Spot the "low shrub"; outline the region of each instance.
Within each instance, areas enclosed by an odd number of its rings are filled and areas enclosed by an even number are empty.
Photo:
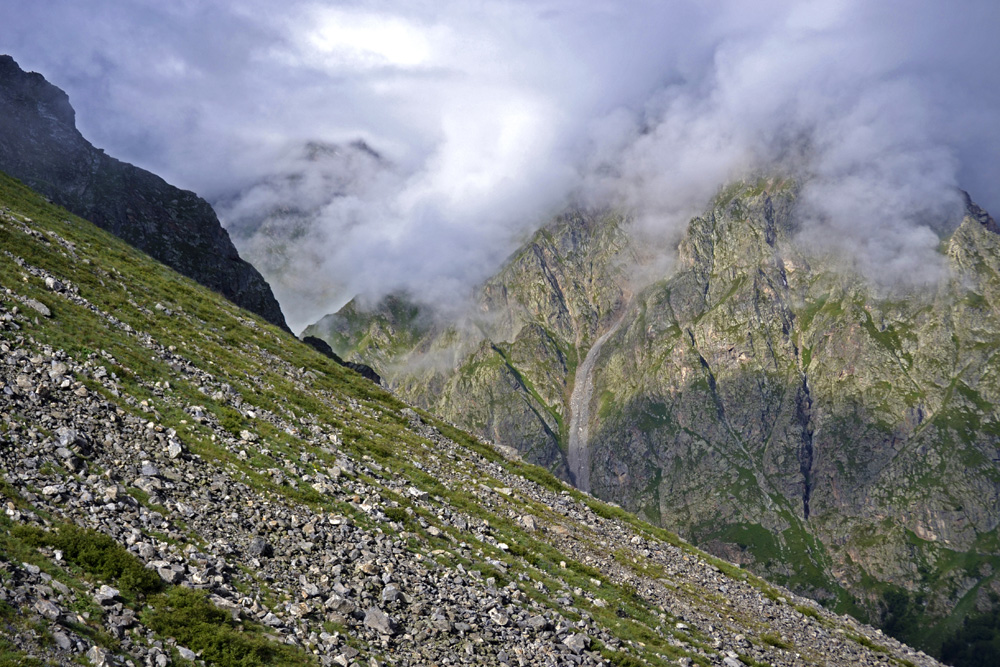
[[[150,599],[150,607],[143,613],[142,620],[149,627],[158,633],[175,638],[182,645],[200,654],[202,660],[209,664],[221,667],[254,667],[270,665],[313,665],[313,661],[303,652],[290,646],[269,641],[255,632],[248,632],[231,618],[230,614],[212,605],[205,592],[181,587],[173,587],[167,592]]]
[[[78,527],[71,524],[66,524],[53,531],[47,531],[31,526],[18,526],[15,530],[15,536],[31,546],[39,547],[46,546],[62,551],[66,561],[81,568],[84,572],[103,580],[113,582],[123,593],[133,595],[149,595],[161,591],[164,585],[159,576],[154,572],[145,568],[139,560],[111,537],[97,531]]]

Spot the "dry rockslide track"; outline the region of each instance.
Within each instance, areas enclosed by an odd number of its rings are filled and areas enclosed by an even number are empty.
[[[616,332],[625,319],[630,305],[626,304],[621,315],[609,329],[595,341],[577,370],[573,389],[570,400],[570,412],[568,446],[568,464],[574,485],[582,491],[589,492],[590,486],[589,414],[593,390],[593,381],[592,374],[597,359],[605,342]]]

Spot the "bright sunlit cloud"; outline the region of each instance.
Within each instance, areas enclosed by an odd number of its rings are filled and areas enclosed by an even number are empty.
[[[302,40],[305,51],[328,67],[365,68],[392,66],[408,68],[429,64],[432,56],[431,31],[412,22],[384,13],[367,13],[336,8],[319,7],[308,13],[308,21],[314,25],[306,28]]]

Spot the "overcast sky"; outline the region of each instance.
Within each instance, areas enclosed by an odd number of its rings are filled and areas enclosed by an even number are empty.
[[[604,197],[634,207],[646,223],[669,237],[727,180],[784,160],[810,176],[803,197],[811,242],[839,246],[863,272],[880,279],[918,272],[933,275],[935,238],[927,226],[953,209],[953,188],[960,185],[989,210],[1000,211],[1000,4],[994,0],[699,1],[401,1],[365,2],[148,0],[0,0],[0,49],[68,92],[84,136],[116,157],[138,164],[215,202],[227,197],[226,224],[252,204],[275,205],[291,195],[312,201],[306,236],[280,246],[286,260],[266,267],[288,317],[297,330],[356,294],[407,288],[443,300],[456,298],[492,271],[517,241],[577,193]],[[349,143],[361,138],[384,158],[378,162],[348,150],[339,161],[303,162],[299,148],[308,141]],[[265,176],[313,169],[319,173],[293,188],[246,189]],[[244,252],[266,262],[268,250],[262,238],[239,236]],[[332,182],[342,197],[322,195]]]

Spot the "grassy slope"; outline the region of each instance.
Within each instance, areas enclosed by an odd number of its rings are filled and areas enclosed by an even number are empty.
[[[556,591],[574,590],[574,603],[623,642],[623,652],[605,651],[617,664],[664,664],[686,654],[702,665],[716,649],[667,620],[624,579],[612,581],[543,534],[526,532],[511,517],[530,514],[555,522],[568,521],[522,492],[484,501],[483,488],[503,486],[494,476],[475,467],[484,461],[590,509],[601,519],[620,523],[644,538],[671,544],[758,588],[774,601],[784,593],[726,563],[703,555],[669,532],[646,524],[620,509],[574,491],[540,468],[501,459],[495,451],[468,435],[424,413],[423,420],[466,449],[455,462],[441,461],[429,441],[409,427],[401,401],[286,334],[159,264],[97,228],[50,205],[17,182],[0,173],[0,208],[10,212],[0,223],[0,299],[8,310],[15,305],[32,319],[18,332],[5,331],[3,337],[26,336],[109,371],[116,391],[90,378],[86,386],[129,413],[154,416],[162,427],[175,429],[191,452],[239,476],[266,497],[350,517],[360,525],[370,525],[373,519],[353,504],[315,492],[308,483],[278,483],[269,473],[277,456],[297,460],[308,442],[304,432],[338,432],[343,452],[376,464],[360,477],[376,487],[410,536],[411,551],[447,566],[476,569],[503,582],[521,580],[524,594],[556,610],[564,607]],[[138,590],[129,603],[144,613],[150,627],[206,649],[233,630],[224,618],[208,629],[192,625],[214,615],[181,591]],[[48,538],[17,529],[9,518],[1,517],[0,560],[34,563],[76,590],[104,581],[124,587],[121,574],[98,565],[56,563],[37,547]],[[401,478],[428,493],[435,503],[488,521],[495,540],[482,544],[476,563],[451,552],[463,536],[432,512],[391,490],[385,481]],[[198,380],[179,373],[168,355],[149,353],[159,344],[169,347],[196,368],[205,369],[243,399],[239,410],[217,393],[203,391]],[[260,661],[285,664],[310,659],[308,655],[273,645],[251,624],[237,629],[259,648]],[[236,434],[253,427],[266,441],[269,454],[251,450],[245,457],[217,437],[220,429]],[[669,578],[626,548],[614,557],[627,576]],[[677,594],[689,604],[708,609],[722,603],[681,582]],[[44,641],[46,627],[28,627],[14,609],[0,609],[9,631],[37,633]],[[289,477],[300,477],[336,464],[329,454],[313,449],[312,463]],[[113,648],[115,643],[96,620],[78,631]],[[24,510],[33,509],[20,490],[4,483],[0,495]],[[59,277],[68,288],[60,295],[47,289],[37,266]],[[22,664],[26,658],[0,640],[0,664]],[[184,405],[202,405],[213,421],[207,424],[191,422]],[[266,419],[248,420],[249,411],[301,425],[301,429],[279,429]],[[431,461],[466,480],[447,482],[426,471]],[[179,526],[171,539],[197,544],[199,537]],[[51,310],[51,317],[39,316],[23,299],[37,299]],[[590,540],[587,526],[570,525],[581,545]],[[58,533],[69,526],[60,516],[44,517]],[[599,596],[607,605],[591,604]]]

